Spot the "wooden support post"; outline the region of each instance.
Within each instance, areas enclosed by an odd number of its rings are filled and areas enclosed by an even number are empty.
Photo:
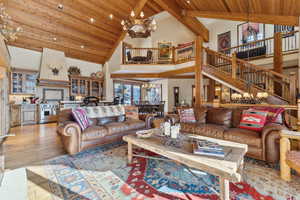
[[[236,79],[237,73],[237,59],[236,52],[232,53],[232,78],[235,79]]]
[[[274,68],[273,70],[278,73],[282,74],[283,72],[283,60],[282,43],[282,36],[281,32],[277,32],[279,33],[275,33],[274,40],[274,56],[273,58]],[[280,96],[282,96],[282,84],[278,82],[275,82],[274,85],[274,93]]]
[[[175,64],[176,64],[176,47],[172,47],[172,63]]]
[[[287,163],[286,162],[286,156],[287,152],[291,150],[290,143],[289,139],[286,137],[281,136],[280,143],[280,168],[281,178],[286,181],[291,181],[291,170]]]
[[[298,106],[297,115],[298,118],[297,123],[297,130],[300,131],[300,99],[298,99],[297,102]]]
[[[132,147],[133,149],[132,144],[132,143],[128,142],[128,163],[131,164],[132,162],[133,154]]]
[[[229,182],[228,180],[221,177],[220,178],[220,199],[223,200],[230,200],[230,195]]]
[[[290,75],[290,84],[289,88],[290,104],[292,105],[297,104],[296,98],[297,94],[296,91],[297,93],[297,79],[296,74],[295,72],[291,72]]]
[[[215,84],[216,84],[215,80],[211,79],[209,79],[209,83],[208,94],[208,102],[213,102],[215,98]]]
[[[201,92],[202,88],[200,87],[204,84],[200,83],[202,82],[202,74],[203,56],[203,39],[201,36],[197,36],[196,43],[196,50],[195,67],[195,108],[198,109],[201,107]]]

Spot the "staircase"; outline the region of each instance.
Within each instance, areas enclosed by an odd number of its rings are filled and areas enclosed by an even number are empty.
[[[203,75],[208,77],[240,93],[244,93],[247,92],[255,95],[259,92],[267,92],[269,95],[267,102],[270,104],[296,104],[296,76],[292,77],[289,77],[264,68],[259,66],[254,65],[246,61],[236,58],[235,54],[231,57],[221,53],[211,50],[207,48],[204,48],[204,52],[206,61],[203,67]]]

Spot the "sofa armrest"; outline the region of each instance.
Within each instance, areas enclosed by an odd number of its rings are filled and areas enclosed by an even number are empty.
[[[58,132],[60,133],[62,140],[64,146],[66,151],[70,154],[75,154],[81,151],[81,137],[82,133],[81,129],[77,123],[70,121],[66,121],[64,124],[58,127]]]
[[[280,131],[283,130],[287,130],[287,127],[283,125],[273,123],[269,123],[263,128],[261,138],[262,138],[263,152],[263,159],[270,163],[276,163],[279,161],[280,153],[279,149]]]

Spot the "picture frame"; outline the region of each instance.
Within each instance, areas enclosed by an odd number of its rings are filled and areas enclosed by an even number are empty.
[[[221,52],[222,50],[231,48],[231,31],[227,31],[229,32],[223,32],[225,33],[218,34],[218,51]],[[222,52],[226,54],[230,53],[230,50],[225,51],[227,52]]]
[[[238,46],[252,42],[265,39],[265,24],[257,23],[247,22],[245,23],[239,24],[237,27],[237,42]]]
[[[167,62],[167,63],[171,61],[172,49],[172,43],[170,42],[158,42],[158,59],[160,63],[164,63]]]

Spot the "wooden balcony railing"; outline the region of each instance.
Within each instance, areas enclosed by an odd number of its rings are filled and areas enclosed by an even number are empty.
[[[255,59],[273,56],[274,55],[274,51],[275,37],[270,37],[268,38],[252,42],[237,46],[222,50],[221,53],[232,56],[232,53],[236,53],[238,58],[243,59]],[[292,53],[299,50],[299,31],[293,31],[293,32],[282,34],[282,50],[284,54]]]
[[[187,44],[176,47],[172,47],[168,49],[150,48],[132,48],[126,47],[123,52],[122,64],[178,64],[191,61],[195,59],[195,53],[194,42],[192,42]]]
[[[290,102],[296,103],[296,75],[288,76],[266,69],[263,67],[258,66],[237,58],[235,53],[232,54],[232,58],[226,55],[219,52],[216,52],[207,48],[204,48],[207,57],[206,61],[208,65],[213,67],[223,73],[226,73],[231,75],[233,79],[237,79],[247,84],[252,87],[253,86],[261,90],[277,96],[281,98]],[[276,84],[281,86],[280,92],[274,91],[274,86]]]

